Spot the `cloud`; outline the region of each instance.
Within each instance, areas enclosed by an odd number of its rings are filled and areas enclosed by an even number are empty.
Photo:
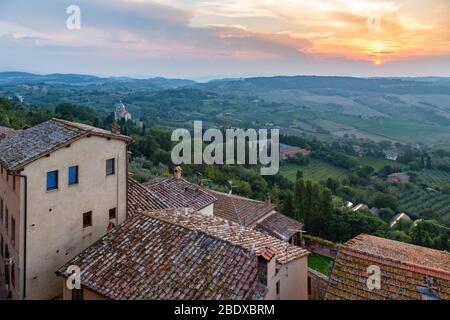
[[[74,1],[60,0],[40,0],[38,5],[31,5],[25,0],[0,2],[0,44],[4,50],[0,54],[0,67],[25,65],[38,61],[40,68],[56,68],[55,61],[62,71],[71,69],[84,68],[104,72],[126,72],[130,73],[145,72],[154,74],[165,69],[172,74],[200,74],[205,71],[218,73],[273,72],[301,73],[307,70],[341,70],[356,63],[369,72],[368,63],[386,62],[418,56],[448,55],[450,46],[449,34],[441,27],[449,26],[448,15],[450,6],[446,0],[429,0],[427,6],[434,14],[429,16],[420,12],[424,5],[417,0],[379,1],[359,0],[321,0],[309,1],[285,0],[78,0],[77,4],[81,7],[82,29],[74,31],[66,29],[66,9]],[[382,30],[376,31],[368,30],[366,23],[368,15],[375,10],[382,10]]]

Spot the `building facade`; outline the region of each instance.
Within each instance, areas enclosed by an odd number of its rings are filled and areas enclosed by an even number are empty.
[[[0,229],[1,253],[0,266],[4,273],[11,299],[51,299],[61,294],[60,283],[55,274],[55,270],[106,234],[109,229],[125,220],[127,209],[127,145],[130,139],[104,130],[60,120],[53,119],[13,136],[0,141],[0,192],[1,218]]]

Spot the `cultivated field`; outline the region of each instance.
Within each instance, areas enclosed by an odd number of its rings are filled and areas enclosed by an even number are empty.
[[[412,190],[407,190],[400,195],[398,203],[399,210],[408,214],[412,215],[416,218],[421,218],[427,211],[439,217],[439,221],[447,225],[450,225],[450,195],[437,191],[432,191],[420,189],[414,189]]]
[[[422,181],[430,186],[437,187],[447,184],[450,184],[450,173],[441,170],[435,169],[425,169],[420,172],[419,176]]]
[[[290,180],[294,182],[296,180],[296,176],[297,170],[303,171],[303,176],[305,180],[309,180],[317,182],[324,180],[330,177],[336,179],[340,179],[344,177],[348,174],[348,171],[346,170],[316,159],[310,159],[310,163],[306,166],[302,166],[293,164],[283,164],[280,169],[280,173],[284,176]]]
[[[385,166],[398,167],[402,168],[406,166],[405,165],[401,163],[395,161],[391,161],[386,159],[379,158],[365,157],[353,157],[354,161],[355,160],[362,165],[367,165],[372,167],[377,171],[384,167]]]

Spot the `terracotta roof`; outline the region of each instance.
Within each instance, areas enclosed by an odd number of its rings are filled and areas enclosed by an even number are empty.
[[[13,134],[17,132],[17,131],[13,129],[8,127],[4,127],[0,126],[0,139],[2,139],[12,135]]]
[[[301,148],[297,148],[293,149],[289,149],[283,150],[280,152],[285,156],[293,156],[300,153],[306,156],[310,155],[311,152],[309,150]]]
[[[250,226],[255,224],[259,220],[270,213],[275,207],[275,205],[266,206],[264,202],[243,197],[235,195],[232,195],[209,189],[204,189],[218,200],[214,203],[214,215],[228,220],[236,222],[244,226]]]
[[[130,138],[125,136],[114,134],[108,131],[100,129],[90,126],[62,120],[56,119],[52,119],[25,130],[21,131],[0,141],[0,162],[8,171],[12,171],[20,169],[27,164],[42,157],[83,137],[90,135],[101,136],[114,139],[120,139],[130,143]]]
[[[275,212],[256,225],[255,230],[267,233],[273,236],[282,240],[287,241],[295,234],[303,229],[303,224],[298,221],[277,212]]]
[[[391,240],[363,234],[349,241],[341,246],[335,261],[327,291],[327,299],[343,299],[347,300],[364,299],[391,299],[395,300],[412,299],[450,299],[450,254],[445,252]],[[381,288],[370,291],[367,286],[368,273],[367,268],[372,265],[378,266],[381,271]]]
[[[258,261],[256,255],[245,249],[197,230],[193,230],[146,215],[139,214],[127,220],[61,268],[56,272],[59,276],[68,277],[67,267],[73,264],[81,268],[81,285],[108,299],[145,300],[150,299],[215,300],[230,299],[235,300],[263,298],[267,288],[257,282]]]
[[[305,256],[310,253],[301,247],[295,246],[271,236],[243,226],[231,221],[215,216],[205,215],[193,210],[185,209],[167,209],[158,211],[146,212],[145,214],[174,223],[181,225],[187,228],[204,232],[210,235],[227,241],[253,251],[263,251],[269,249],[274,251],[276,258],[279,263],[287,263]]]
[[[170,207],[149,190],[145,187],[131,178],[129,176],[128,181],[128,195],[127,199],[128,203],[128,216],[131,216],[138,211],[156,210],[161,209],[168,208]]]
[[[158,179],[142,184],[147,188],[171,208],[191,208],[197,210],[202,209],[212,204],[216,201],[216,198],[206,192],[198,185],[191,183],[184,179],[169,178],[167,179]]]

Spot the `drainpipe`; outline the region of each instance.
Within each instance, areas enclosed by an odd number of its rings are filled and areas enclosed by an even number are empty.
[[[10,173],[10,175],[15,176],[16,176],[23,179],[24,183],[24,246],[23,267],[23,300],[27,299],[26,298],[26,269],[27,247],[27,176],[26,176],[19,174],[14,173]]]

